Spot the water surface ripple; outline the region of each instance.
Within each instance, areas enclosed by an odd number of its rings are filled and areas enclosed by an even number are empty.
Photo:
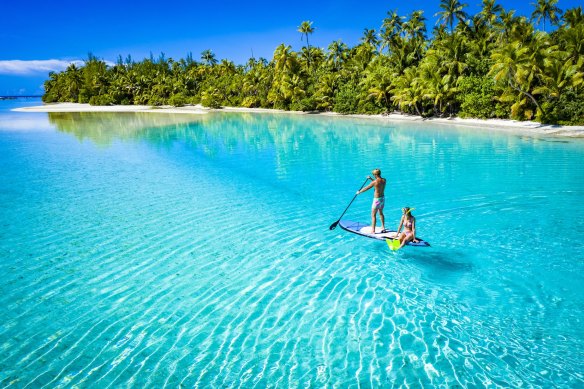
[[[370,120],[286,115],[212,114],[201,117],[143,114],[16,114],[0,109],[0,307],[0,381],[2,387],[402,387],[579,387],[583,385],[583,282],[584,186],[584,142],[576,139],[564,142],[456,128],[384,123]],[[408,248],[392,254],[383,243],[327,228],[336,220],[372,168],[379,167],[388,179],[386,226],[396,227],[402,205],[414,206],[420,235],[432,243],[432,248]],[[357,198],[345,217],[368,222],[371,192]]]

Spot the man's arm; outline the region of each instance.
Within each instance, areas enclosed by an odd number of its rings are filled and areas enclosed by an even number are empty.
[[[362,189],[356,192],[357,195],[366,191],[370,189],[376,185],[376,181],[374,179],[373,182],[369,184],[369,185]],[[370,176],[369,179],[371,179]]]

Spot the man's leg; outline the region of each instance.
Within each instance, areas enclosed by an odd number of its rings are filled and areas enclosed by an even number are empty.
[[[372,225],[372,233],[375,233],[376,220],[376,216],[377,210],[374,208],[373,207],[371,213]]]
[[[379,213],[382,226],[382,230],[385,230],[384,216],[383,211],[382,209],[379,209]]]

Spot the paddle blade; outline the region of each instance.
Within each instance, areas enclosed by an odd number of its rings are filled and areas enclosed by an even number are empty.
[[[335,229],[339,222],[340,221],[336,221],[328,228],[331,230]]]

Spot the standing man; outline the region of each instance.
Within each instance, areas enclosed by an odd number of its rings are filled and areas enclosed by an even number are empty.
[[[374,178],[368,177],[372,182],[366,187],[361,190],[357,191],[357,195],[370,189],[373,187],[375,188],[374,192],[374,196],[373,200],[371,213],[372,227],[372,233],[375,234],[376,218],[377,211],[379,213],[382,226],[382,231],[385,230],[383,209],[385,200],[384,193],[385,188],[386,184],[386,179],[381,177],[381,173],[380,169],[375,169],[371,172]]]

